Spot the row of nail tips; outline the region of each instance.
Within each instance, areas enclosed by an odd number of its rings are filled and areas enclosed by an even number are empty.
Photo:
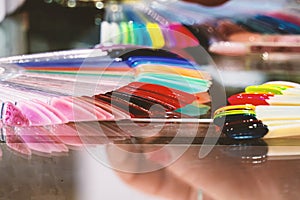
[[[123,61],[122,68],[118,67],[116,71],[121,71],[120,74],[127,73],[129,69],[133,69],[135,74],[135,78],[130,75],[124,80],[124,75],[121,76],[123,80],[118,80],[120,76],[116,75],[116,80],[110,76],[106,79],[101,77],[100,81],[104,89],[99,92],[94,90],[90,92],[91,96],[97,93],[106,93],[102,91],[108,88],[109,91],[116,89],[112,87],[122,87],[122,85],[126,85],[133,80],[146,83],[150,83],[176,89],[177,88],[185,92],[192,93],[206,93],[211,84],[210,75],[204,71],[200,71],[204,69],[186,60],[164,52],[161,54],[162,51],[148,49],[139,51],[143,56],[132,56]],[[62,67],[64,68],[66,64],[64,59],[60,60],[61,59],[46,61],[33,61],[29,59],[25,66],[23,62],[22,64],[31,76],[27,75],[24,78],[24,74],[16,78],[10,78],[5,83],[13,84],[9,90],[6,89],[8,94],[14,94],[9,100],[13,99],[15,101],[21,100],[17,106],[24,106],[23,100],[33,99],[40,100],[45,103],[50,101],[55,103],[57,98],[53,97],[67,96],[68,94],[57,93],[58,88],[62,93],[64,90],[73,91],[68,86],[72,87],[72,84],[76,83],[76,92],[73,93],[77,96],[83,96],[81,90],[87,90],[89,85],[80,82],[82,77],[75,76],[77,78],[73,80],[69,77],[68,81],[64,80],[59,80],[60,75],[52,80],[50,75],[42,75],[44,65],[47,67],[54,65],[59,69]],[[36,66],[42,71],[39,73],[32,73],[31,70],[25,67]],[[114,61],[111,65],[103,69],[105,71],[111,72],[111,68],[115,70],[115,65]],[[30,94],[29,86],[37,89]],[[23,84],[19,91],[15,84]],[[67,63],[67,67],[73,67],[72,63]],[[37,98],[38,91],[44,92]],[[158,55],[166,55],[169,57],[159,57]],[[147,55],[155,55],[157,56],[144,56],[144,53]],[[47,85],[50,81],[52,82],[51,86]],[[78,85],[84,89],[78,89],[77,85]],[[60,67],[57,63],[62,63]],[[96,62],[94,67],[98,66]],[[71,84],[65,84],[69,81]],[[133,55],[131,51],[129,55]],[[119,67],[119,62],[116,62]],[[28,87],[24,87],[25,84]]]
[[[1,86],[6,93],[10,93],[12,95],[5,95],[9,98],[7,100],[13,99],[17,100],[16,94],[20,98],[24,97],[23,93],[29,92],[32,90],[36,92],[36,94],[32,93],[29,97],[33,98],[32,94],[38,99],[43,98],[43,96],[65,96],[74,95],[78,96],[87,95],[91,96],[98,93],[103,93],[114,90],[121,86],[133,81],[135,72],[132,68],[128,66],[129,63],[124,59],[131,54],[139,53],[138,55],[150,54],[171,56],[171,54],[160,51],[145,50],[141,49],[129,47],[128,50],[130,52],[123,55],[122,49],[109,52],[112,53],[116,53],[120,58],[121,62],[117,58],[109,59],[101,57],[92,57],[90,61],[87,56],[87,61],[82,64],[82,59],[78,59],[71,50],[68,54],[65,52],[58,52],[34,55],[26,55],[22,56],[23,61],[17,60],[21,57],[7,59],[12,61],[18,65],[16,68],[20,71],[14,72],[14,77],[4,73],[3,76],[5,76]],[[11,66],[5,64],[5,70],[10,68]],[[165,63],[170,62],[171,59],[166,58]],[[130,53],[132,49],[136,53]],[[76,58],[71,59],[70,56],[71,55]],[[63,58],[66,54],[68,58]],[[51,87],[48,86],[51,81]],[[137,52],[136,49],[140,50]]]
[[[282,15],[278,15],[278,11],[269,12],[263,11],[249,12],[240,16],[236,15],[232,17],[228,16],[224,16],[219,18],[213,18],[210,10],[208,9],[205,17],[197,17],[192,11],[184,12],[185,20],[177,17],[178,8],[171,5],[162,4],[138,5],[133,9],[129,6],[125,4],[120,6],[123,13],[122,18],[115,21],[111,20],[112,17],[102,22],[102,43],[130,43],[156,47],[179,47],[181,48],[200,45],[214,53],[229,55],[243,55],[249,53],[280,52],[292,53],[300,51],[296,44],[299,46],[299,26],[296,20],[300,21],[298,15],[291,14],[285,18],[286,13]],[[108,10],[109,15],[113,15],[113,13]],[[199,18],[203,21],[195,21]],[[142,17],[139,15],[146,15]]]
[[[214,120],[215,124],[221,128],[224,133],[233,138],[238,139],[258,138],[262,137],[267,138],[290,137],[299,136],[299,127],[300,117],[299,112],[300,106],[300,84],[286,81],[271,81],[260,85],[250,86],[246,88],[244,93],[234,95],[228,98],[228,102],[232,105],[221,108],[215,112]]]
[[[134,53],[130,52],[121,56],[126,67],[135,70],[135,78],[141,82],[123,83],[119,83],[119,87],[111,92],[104,92],[98,95],[82,96],[75,97],[67,96],[54,95],[50,93],[42,99],[37,99],[33,90],[28,94],[26,87],[21,94],[13,87],[14,93],[22,97],[18,99],[14,97],[11,99],[19,101],[10,101],[16,103],[4,102],[2,108],[2,121],[5,126],[9,126],[24,130],[23,135],[31,135],[25,130],[34,129],[33,133],[46,133],[48,130],[39,130],[39,126],[60,124],[64,125],[69,122],[115,120],[137,118],[147,118],[151,117],[164,118],[198,117],[209,110],[208,102],[210,102],[210,97],[208,93],[208,89],[211,84],[211,77],[204,69],[192,63],[173,54],[159,50],[143,49],[135,48]],[[36,61],[33,54],[33,58],[29,59],[20,66],[26,69],[26,73],[31,74],[31,78],[45,78],[43,75],[43,64],[47,67],[60,63],[64,68],[64,58],[52,59],[47,60],[46,56],[38,55],[45,60]],[[70,127],[66,125],[64,128],[56,129],[55,134],[60,136],[60,140],[63,140],[65,144],[73,144],[69,137],[64,137],[59,134],[67,132]],[[17,136],[7,137],[7,130],[4,139],[12,144],[19,141],[19,130]],[[41,68],[39,73],[31,73],[27,66],[36,66]],[[24,143],[31,143],[34,138],[21,138]],[[41,141],[47,141],[50,139],[37,137],[36,142]],[[7,80],[12,82],[16,80],[15,77]],[[52,79],[47,75],[46,83]],[[34,83],[38,84],[41,79],[37,79]],[[141,53],[144,56],[136,55],[137,52]],[[51,146],[56,153],[58,150]],[[91,142],[89,137],[84,138]],[[190,89],[186,84],[192,85]],[[34,145],[33,149],[39,148]],[[14,148],[21,148],[18,145]],[[23,152],[28,152],[24,148]],[[22,58],[27,60],[26,56]],[[26,81],[31,81],[26,79],[22,77]]]
[[[287,17],[285,18],[280,18],[271,13],[264,13],[260,14],[256,14],[242,17],[226,18],[218,20],[215,24],[214,27],[225,40],[213,43],[209,48],[210,51],[215,53],[227,55],[244,55],[250,53],[278,52],[283,53],[294,53],[299,52],[299,32],[300,28],[299,24]],[[297,16],[298,21],[299,22],[300,20],[299,16]]]
[[[289,29],[287,28],[271,32],[267,32],[261,29],[266,29],[272,25],[261,25],[268,22],[264,22],[260,25],[257,25],[256,30],[250,27],[252,23],[245,22],[243,23],[236,18],[231,19],[226,17],[225,19],[221,19],[215,22],[213,31],[218,33],[222,38],[217,41],[213,43],[209,47],[209,51],[215,53],[225,55],[243,55],[251,53],[279,52],[282,53],[295,53],[299,52],[299,44],[300,38],[299,34],[296,30],[300,29],[299,25],[294,24],[290,25],[293,26],[295,30],[294,32],[287,32],[283,33],[283,30]],[[267,14],[261,14],[259,15],[244,17],[244,21],[254,20],[258,21],[262,19],[266,19],[273,18]],[[277,25],[274,25],[273,29],[277,29]],[[287,24],[292,24],[289,22],[284,22]],[[281,20],[277,18],[273,20]]]
[[[50,105],[37,101],[17,103],[16,106],[10,103],[5,103],[3,110],[3,121],[5,125],[16,126],[15,128],[7,129],[5,133],[6,140],[11,148],[22,148],[18,151],[25,152],[29,152],[28,149],[45,153],[64,151],[65,149],[64,145],[52,144],[56,141],[52,137],[43,136],[49,134],[48,128],[36,126],[38,125],[59,124],[56,126],[52,126],[51,133],[65,144],[76,146],[76,141],[79,141],[78,134],[83,132],[85,136],[79,136],[81,140],[84,139],[87,144],[91,144],[94,139],[86,136],[96,132],[95,130],[91,130],[91,124],[81,124],[80,129],[76,124],[76,133],[73,126],[60,123],[66,123],[72,121],[80,121],[91,120],[95,121],[100,120],[130,119],[132,117],[146,118],[150,117],[169,118],[184,117],[184,114],[172,111],[194,101],[198,98],[191,94],[157,85],[133,82],[127,86],[125,86],[114,92],[101,95],[97,95],[93,97],[83,97],[79,98],[71,97],[54,98]],[[148,109],[154,104],[163,106],[163,109]],[[94,118],[90,118],[95,111],[102,111],[96,113],[98,119]],[[17,133],[11,132],[11,129],[17,130]],[[107,109],[105,114],[102,109]],[[120,133],[120,131],[116,131],[114,134]],[[207,100],[201,99],[204,103]],[[127,100],[129,94],[130,100]],[[87,102],[92,103],[94,104],[87,104]],[[15,143],[23,143],[21,144],[13,144]],[[126,108],[129,108],[127,112]],[[66,133],[71,135],[65,135]]]
[[[22,101],[18,101],[15,105],[11,103],[3,103],[3,119],[5,119],[7,123],[15,123],[10,120],[15,116],[19,119],[25,118],[20,110],[24,109],[28,113],[34,113],[27,116],[32,117],[31,125],[41,125],[51,123],[52,120],[55,123],[65,123],[66,121],[61,115],[57,116],[53,116],[48,111],[50,108],[46,106],[54,107],[56,110],[60,110],[64,115],[69,117],[67,120],[74,120],[71,115],[75,111],[81,113],[81,118],[94,119],[89,113],[86,113],[80,108],[86,106],[92,110],[96,108],[89,104],[89,102],[83,103],[84,100],[78,97],[52,97],[43,101],[36,99],[33,101],[26,101],[27,99],[22,99]],[[152,84],[152,88],[157,88],[160,84],[162,87],[175,88],[174,89],[178,88],[186,93],[206,93],[211,84],[209,75],[204,72],[195,77],[196,73],[195,73],[194,77],[188,77],[189,74],[192,74],[191,66],[187,65],[187,69],[181,69],[177,66],[175,66],[177,74],[172,74],[172,66],[161,66],[166,69],[164,70],[166,73],[160,75],[151,71],[151,65],[137,64],[141,58],[137,57],[131,57],[131,62],[140,66],[134,68],[140,68],[140,72],[136,79],[140,82]],[[112,100],[110,92],[100,96],[102,101],[109,102]],[[101,110],[96,109],[98,118],[105,120],[100,113]],[[17,122],[21,124],[28,125],[28,123],[25,119]],[[178,60],[181,65],[183,60]],[[119,90],[114,90],[117,95]],[[159,64],[158,64],[154,66],[159,68]],[[115,101],[115,99],[120,99],[120,97],[112,99]],[[150,60],[155,59],[150,56]],[[73,108],[71,107],[74,105],[78,105]],[[15,115],[10,116],[12,112]],[[33,114],[40,113],[36,116]],[[160,60],[165,62],[168,60]],[[191,86],[186,86],[187,83]],[[24,89],[24,96],[26,92]],[[127,81],[124,85],[128,84]],[[150,69],[151,73],[148,72]]]
[[[142,3],[139,3],[134,5],[127,5],[125,4],[119,5],[122,18],[117,20],[112,16],[117,14],[109,9],[106,10],[106,20],[102,22],[101,29],[101,43],[133,44],[140,45],[151,46],[155,48],[170,47],[179,47],[198,46],[199,43],[195,36],[188,31],[184,26],[177,22],[174,22],[166,18],[159,13],[147,6]]]

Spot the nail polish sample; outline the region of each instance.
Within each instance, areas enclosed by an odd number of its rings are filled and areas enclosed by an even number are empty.
[[[214,123],[218,126],[222,128],[222,132],[228,136],[229,137],[235,139],[248,139],[261,138],[269,132],[268,127],[265,125],[253,115],[244,115],[240,114],[238,115],[229,115],[215,118]]]
[[[126,86],[119,89],[121,91],[125,88],[130,88],[134,89],[130,91],[139,91],[148,92],[147,95],[149,95],[151,98],[151,94],[149,93],[153,93],[154,96],[153,97],[154,99],[158,99],[159,96],[162,96],[162,98],[167,97],[168,99],[172,99],[176,101],[173,103],[177,103],[175,102],[179,101],[183,103],[186,104],[192,103],[196,99],[195,95],[188,93],[175,89],[170,88],[160,85],[147,83],[137,82],[132,82]]]
[[[270,12],[272,13],[268,13],[265,15],[269,16],[279,19],[292,23],[296,25],[300,26],[300,20],[299,16],[294,15],[290,13],[278,12]]]
[[[162,32],[161,29],[158,24],[150,22],[148,23],[146,23],[146,27],[149,33],[152,43],[152,47],[155,48],[163,48],[165,45],[165,40]]]
[[[198,40],[191,32],[191,31],[181,24],[177,24],[173,23],[167,27],[170,31],[168,32],[172,35],[169,37],[172,37],[177,48],[182,48],[196,46],[200,45]]]
[[[235,121],[233,121],[230,116],[227,123],[225,123],[223,128],[222,131],[224,133],[228,136],[235,139],[248,139],[261,138],[269,132],[268,127],[261,122],[263,121],[257,120],[254,116],[251,120],[246,118]]]
[[[176,112],[177,112],[191,116],[195,117],[199,117],[199,116],[207,114],[210,109],[210,106],[205,105],[201,104],[198,104],[196,101],[195,103],[189,104],[183,107],[176,110]]]
[[[42,106],[50,112],[57,117],[58,117],[62,124],[63,123],[67,123],[68,121],[68,120],[61,112],[57,110],[53,107],[48,104],[38,100],[33,100],[31,101],[37,104],[40,104]]]
[[[60,110],[61,113],[65,115],[70,122],[85,121],[90,121],[97,120],[97,117],[91,113],[89,111],[78,105],[74,104],[66,99],[62,98],[52,98],[50,104],[52,106],[58,110]]]
[[[199,104],[203,104],[211,102],[211,97],[209,93],[207,92],[203,92],[194,94],[196,96],[197,100],[196,100]]]
[[[151,113],[147,110],[136,105],[125,101],[119,98],[115,97],[113,99],[110,95],[106,95],[100,94],[98,95],[96,95],[95,98],[105,102],[111,105],[116,108],[117,108],[130,115],[131,117],[136,118],[149,118],[150,114]]]
[[[63,123],[61,119],[55,114],[56,113],[52,111],[55,109],[50,110],[42,104],[34,101],[26,101],[27,106],[28,105],[32,105],[30,106],[34,107],[44,114],[51,122],[51,124],[59,124]],[[46,124],[44,125],[48,125],[50,124]]]
[[[241,94],[232,95],[232,96],[228,98],[228,102],[232,105],[241,105],[245,104],[260,105],[269,105],[269,103],[265,100],[269,99],[270,96],[274,96],[273,94],[255,93],[239,93]]]
[[[29,125],[35,126],[44,125],[48,125],[52,124],[51,121],[51,119],[45,114],[37,108],[34,106],[29,104],[28,105],[26,101],[19,101],[17,105],[18,109],[22,111],[22,113],[29,121]]]
[[[228,123],[232,122],[229,120],[236,121],[237,121],[241,119],[248,121],[246,120],[255,120],[255,115],[251,114],[236,114],[234,115],[230,115],[232,116],[227,115],[221,116],[215,116],[214,119],[214,124],[221,127],[227,123]]]
[[[100,100],[94,97],[90,97],[84,96],[82,97],[77,97],[82,99],[84,99],[83,100],[93,104],[97,107],[98,107],[113,115],[115,120],[128,119],[130,118],[130,115],[127,113],[123,112],[120,110],[115,108],[108,103],[104,101],[100,101]]]
[[[174,89],[174,91],[162,86],[155,85],[151,85],[145,86],[143,84],[139,84],[137,85],[141,87],[137,87],[136,88],[137,84],[132,83],[127,86],[125,86],[117,90],[117,91],[141,97],[145,99],[147,99],[157,104],[159,104],[163,106],[168,110],[175,110],[185,105],[193,102],[196,98],[195,96],[189,94],[185,95],[188,97],[182,97],[186,94],[183,94],[179,95]],[[159,91],[159,93],[152,90],[156,87],[156,91]],[[153,87],[149,90],[146,89],[150,87]]]
[[[29,125],[29,121],[27,117],[24,115],[20,109],[10,102],[7,102],[3,104],[2,119],[2,120],[5,125],[12,126],[27,126]]]
[[[117,49],[113,49],[109,51],[109,55],[114,58],[120,58],[125,61],[129,59],[130,57],[141,56],[159,57],[174,58],[182,58],[176,54],[166,50],[162,49],[154,49],[138,47],[134,47],[136,48],[124,48],[123,50]]]
[[[254,18],[256,19],[266,23],[275,27],[277,27],[278,31],[279,32],[283,34],[300,34],[300,27],[292,23],[276,18],[270,16],[262,15],[258,15]]]
[[[244,28],[251,32],[256,32],[266,34],[279,34],[281,33],[276,26],[273,26],[273,25],[258,19],[256,19],[252,17],[248,18],[242,18],[232,21],[236,21],[237,24],[242,26]]]
[[[195,69],[195,66],[190,62],[185,59],[181,58],[170,58],[154,56],[132,56],[128,58],[127,63],[130,67],[138,67],[139,65],[146,64],[163,64],[172,66],[173,65],[184,68]]]
[[[116,91],[111,93],[106,93],[106,95],[110,95],[113,98],[119,98],[125,101],[133,104],[146,110],[149,110],[150,112],[150,116],[157,117],[163,117],[165,116],[166,108],[162,106],[164,105],[162,104],[157,104],[156,102],[148,100],[147,98],[144,98],[134,95]],[[155,105],[161,105],[161,108],[159,109],[154,109],[156,110],[150,109]]]
[[[203,71],[201,71],[201,68],[196,67],[198,66],[193,66],[195,67],[190,69],[180,66],[182,65],[178,66],[171,64],[149,64],[145,63],[140,65],[135,69],[135,73],[137,76],[141,74],[153,73],[168,74],[174,74],[179,75],[196,78],[199,79],[207,80],[211,80],[211,76],[207,72]]]
[[[82,101],[80,98],[72,97],[61,97],[68,101],[72,103],[74,105],[76,105],[85,109],[95,116],[99,120],[113,120],[114,118],[115,117],[111,114],[107,112],[99,107],[95,106],[95,105],[90,103],[86,101]]]
[[[199,25],[186,25],[186,28],[193,33],[193,34],[198,40],[201,46],[202,46],[206,49],[208,49],[210,45],[216,42],[224,41],[225,39],[215,28],[209,25],[203,24]]]
[[[141,74],[136,77],[136,81],[160,85],[171,88],[183,91],[189,93],[194,94],[192,93],[206,92],[210,86],[210,81],[196,79],[191,77],[177,76],[179,75],[169,74],[162,74],[148,73],[146,74]]]

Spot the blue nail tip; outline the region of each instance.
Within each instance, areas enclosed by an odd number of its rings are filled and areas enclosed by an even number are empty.
[[[254,18],[256,19],[266,23],[278,29],[278,31],[284,34],[299,34],[300,32],[300,27],[292,23],[276,18],[268,16],[262,15],[258,15]]]
[[[148,56],[133,56],[129,58],[128,58],[127,62],[130,67],[137,67],[138,65],[145,64],[162,64],[173,65],[191,69],[193,69],[195,68],[190,62],[185,59],[177,58],[172,58],[160,57],[154,56],[156,57]]]

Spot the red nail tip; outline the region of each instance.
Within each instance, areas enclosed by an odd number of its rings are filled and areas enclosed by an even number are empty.
[[[199,41],[198,40],[188,29],[181,24],[170,24],[168,27],[171,31],[170,35],[174,37],[173,38],[176,42],[176,46],[180,46],[184,47],[191,46],[195,46],[199,45]]]
[[[164,86],[153,84],[144,83],[140,82],[133,82],[126,86],[124,87],[130,87],[136,90],[145,91],[156,94],[158,97],[159,95],[161,99],[162,98],[166,97],[170,99],[174,99],[185,104],[189,104],[193,102],[193,101],[197,99],[195,95],[184,92],[179,90],[173,89],[168,88]],[[122,88],[118,89],[120,90],[124,89]]]
[[[274,95],[266,94],[259,94],[245,93],[241,93],[232,96],[228,98],[228,102],[232,105],[241,105],[245,104],[260,105],[269,105],[266,100],[266,99],[270,99],[269,98]]]

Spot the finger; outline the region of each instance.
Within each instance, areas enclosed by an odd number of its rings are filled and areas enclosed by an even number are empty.
[[[234,159],[221,154],[217,147],[212,151],[208,157],[200,160],[198,157],[199,147],[193,146],[186,151],[184,155],[180,157],[177,161],[168,167],[170,171],[191,185],[196,188],[200,188],[214,199],[280,199],[280,190],[278,190],[278,185],[270,178],[271,172],[268,170],[257,170],[256,166],[248,165],[243,165],[238,159]],[[176,152],[181,151],[180,146],[169,148],[170,152]],[[268,190],[261,189],[268,185]]]
[[[126,145],[128,146],[117,145],[119,146],[110,145],[107,149],[108,157],[110,161],[112,167],[116,170],[116,174],[126,183],[131,186],[146,193],[153,195],[158,196],[169,199],[176,200],[193,200],[197,199],[198,194],[196,188],[193,187],[169,171],[162,168],[161,169],[155,168],[145,170],[145,165],[159,165],[156,163],[154,163],[146,158],[138,157],[136,154],[142,153],[140,154],[143,155],[142,151],[150,151],[150,149],[145,150],[142,146]]]
[[[187,183],[183,181],[172,173],[164,169],[160,169],[160,170],[152,172],[138,174],[121,172],[117,172],[118,176],[125,182],[135,188],[149,194],[169,199],[176,200],[183,200],[181,199],[190,200],[197,200],[197,189],[193,187]]]

